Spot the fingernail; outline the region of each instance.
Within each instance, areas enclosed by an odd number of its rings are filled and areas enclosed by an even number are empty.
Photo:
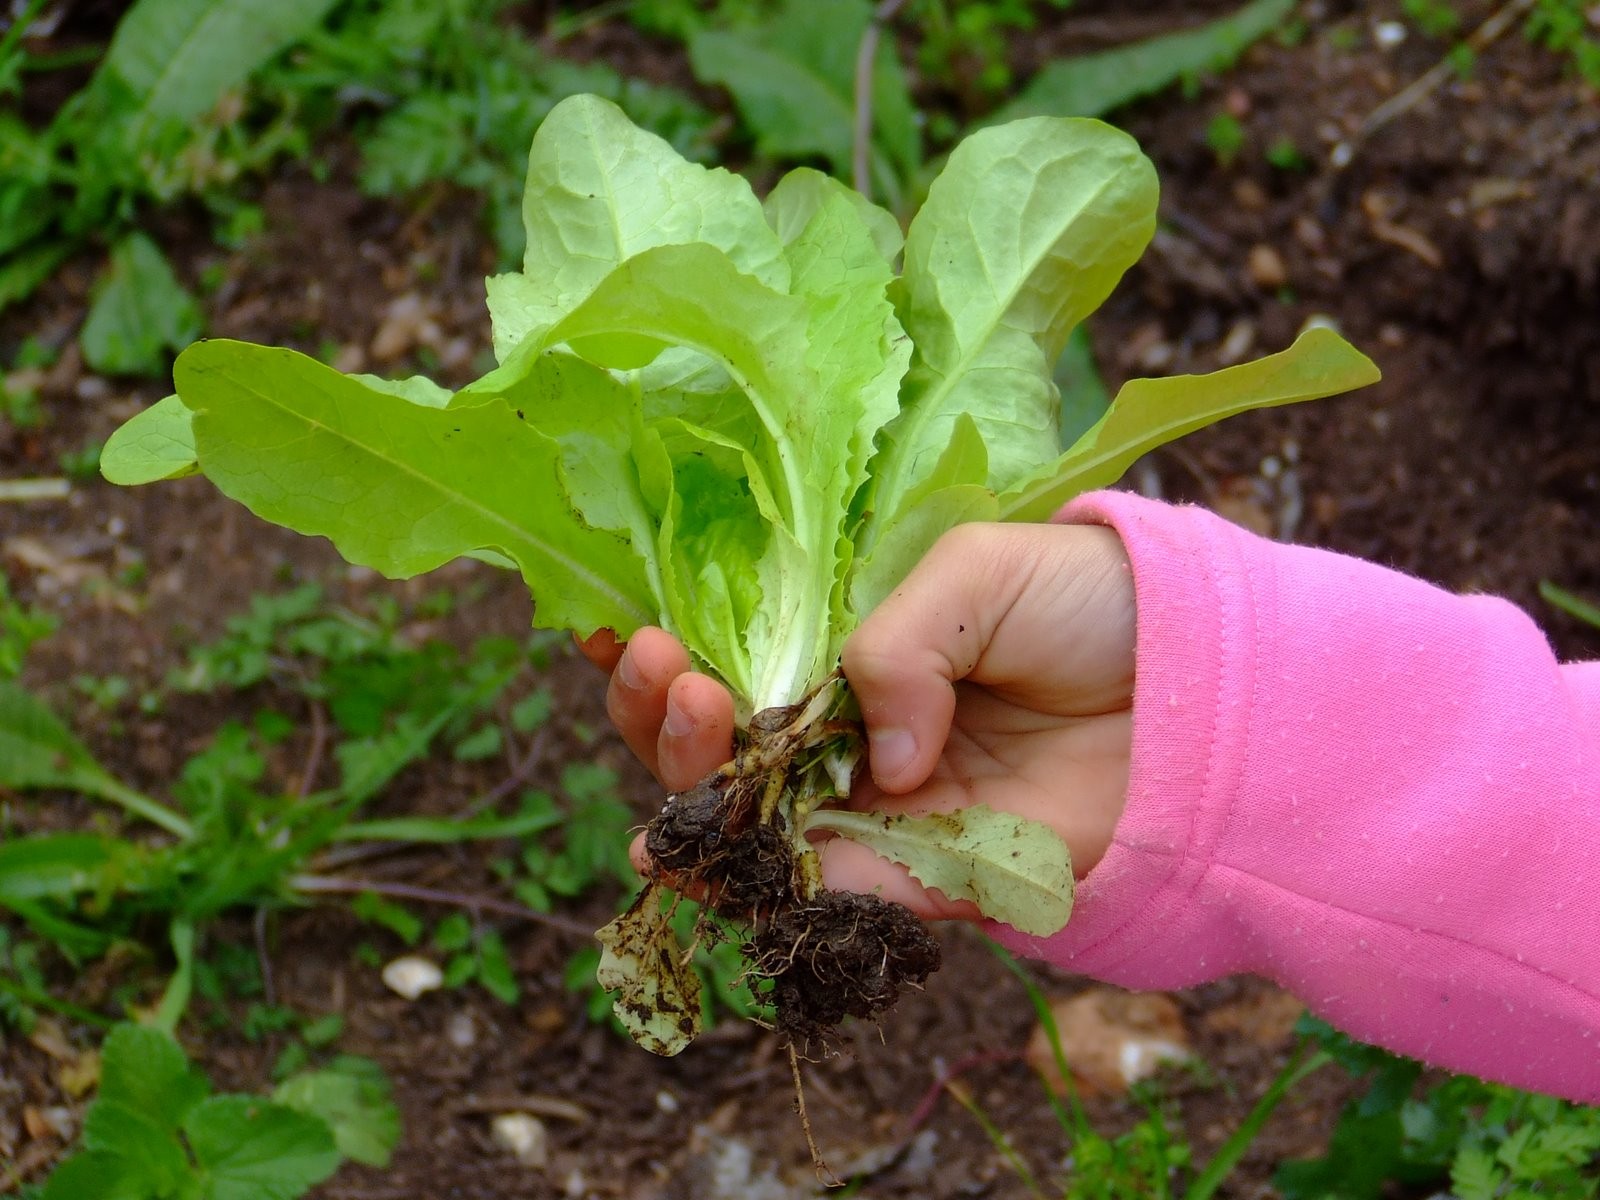
[[[916,744],[913,735],[906,730],[889,729],[873,731],[869,737],[869,760],[873,774],[880,780],[887,780],[899,774],[910,764],[916,753]]]
[[[625,650],[617,665],[615,672],[618,683],[629,690],[640,691],[645,687],[645,679],[630,654]]]
[[[692,732],[695,727],[695,723],[678,705],[673,699],[669,697],[662,728],[667,735],[675,737],[683,736]]]

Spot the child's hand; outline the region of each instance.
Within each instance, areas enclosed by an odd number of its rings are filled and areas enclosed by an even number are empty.
[[[973,524],[948,533],[845,643],[842,664],[868,724],[871,781],[859,783],[848,803],[858,809],[925,812],[982,804],[1042,821],[1063,834],[1080,877],[1102,858],[1123,809],[1129,770],[1135,634],[1134,590],[1128,560],[1114,531],[1086,526]],[[685,790],[731,756],[734,721],[731,697],[719,683],[691,671],[688,655],[675,638],[647,627],[622,647],[604,631],[581,646],[590,659],[612,670],[607,711],[628,744],[670,791]],[[826,881],[832,888],[879,892],[927,917],[977,918],[975,907],[924,890],[904,871],[855,842],[836,838],[819,847]]]

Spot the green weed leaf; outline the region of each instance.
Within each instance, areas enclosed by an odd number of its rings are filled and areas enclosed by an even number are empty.
[[[178,281],[160,249],[143,233],[128,234],[113,247],[108,269],[99,282],[80,336],[85,359],[92,368],[103,373],[154,376],[165,371],[168,354],[182,349],[200,335],[203,323],[197,303]]]
[[[255,0],[139,0],[121,21],[100,69],[118,78],[132,93],[140,120],[192,121],[209,113],[226,91],[243,83],[261,66],[316,29],[337,0],[275,0],[268,5]]]
[[[1138,98],[1158,92],[1184,79],[1223,69],[1235,61],[1245,48],[1277,27],[1294,8],[1294,0],[1254,0],[1232,14],[1190,30],[1100,52],[1057,61],[1042,68],[1015,99],[988,119],[992,125],[1035,115],[1100,117]]]
[[[135,416],[115,431],[103,447],[100,458],[100,472],[110,482],[122,485],[135,485],[185,477],[199,472],[192,426],[192,414],[177,395],[171,395]]]
[[[284,1081],[275,1091],[273,1100],[289,1108],[321,1119],[332,1132],[339,1153],[354,1161],[380,1168],[387,1166],[401,1133],[401,1117],[392,1099],[389,1081],[376,1062],[352,1056],[341,1056],[325,1069],[301,1072]]]
[[[886,859],[904,865],[923,886],[937,889],[950,899],[972,900],[985,916],[1037,937],[1049,936],[1065,926],[1073,905],[1073,878],[1068,848],[1056,832],[1041,824],[979,805],[955,811],[922,816],[890,815],[838,809],[817,809],[807,816],[807,829],[833,831],[863,844]]]
[[[745,122],[755,134],[758,152],[770,158],[784,160],[825,159],[840,177],[850,174],[855,122],[854,81],[857,49],[872,13],[866,0],[789,0],[768,24],[735,30],[701,30],[689,40],[690,60],[700,81],[724,85],[731,92]],[[901,202],[906,180],[920,164],[921,153],[917,117],[891,38],[883,39],[874,67],[871,167],[873,189],[894,208]]]
[[[229,1095],[208,1098],[193,1109],[183,1122],[183,1130],[197,1164],[202,1194],[207,1200],[295,1200],[311,1187],[332,1175],[341,1161],[332,1131],[321,1118],[253,1096]]]

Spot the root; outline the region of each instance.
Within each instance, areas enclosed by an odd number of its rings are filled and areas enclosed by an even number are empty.
[[[744,947],[753,989],[774,1004],[776,1026],[794,1048],[826,1037],[847,1015],[870,1020],[889,1008],[904,985],[918,986],[939,964],[939,946],[909,910],[876,897],[823,890],[815,854],[798,829],[803,814],[836,796],[840,762],[847,782],[864,740],[842,681],[836,674],[798,703],[756,713],[733,760],[682,793],[674,794],[646,830],[646,848],[659,876],[676,889],[698,891],[709,913],[749,929]]]

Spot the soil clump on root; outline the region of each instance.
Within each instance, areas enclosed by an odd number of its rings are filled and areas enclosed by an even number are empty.
[[[910,909],[878,897],[822,888],[816,858],[791,823],[815,805],[822,776],[818,763],[824,749],[846,738],[859,746],[859,727],[842,732],[839,719],[822,720],[796,705],[757,713],[749,725],[749,740],[732,761],[685,791],[674,794],[646,829],[645,846],[657,874],[677,890],[701,891],[707,911],[749,929],[744,945],[753,992],[773,1004],[776,1029],[798,1047],[826,1037],[847,1015],[870,1020],[890,1009],[904,986],[919,986],[940,964],[940,946]]]

